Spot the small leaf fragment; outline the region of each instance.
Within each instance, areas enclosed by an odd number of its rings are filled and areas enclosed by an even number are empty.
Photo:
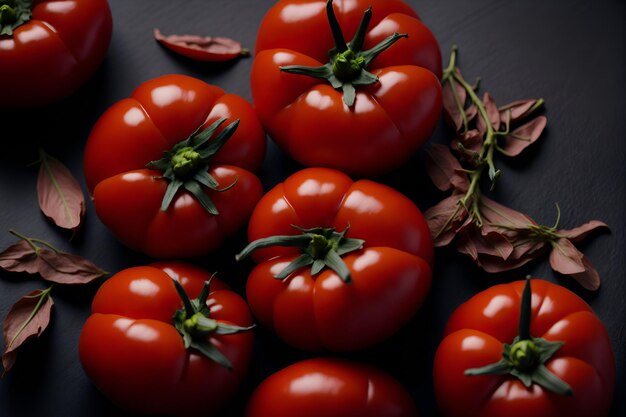
[[[65,229],[76,231],[80,228],[85,212],[85,202],[84,195],[79,183],[66,166],[57,159],[52,157],[41,150],[40,155],[41,163],[38,176],[37,187],[38,203],[44,215],[50,219],[58,226]]]
[[[174,35],[164,36],[159,29],[154,29],[154,37],[159,43],[173,52],[182,56],[199,61],[210,62],[219,62],[231,60],[238,57],[251,55],[249,50],[242,47],[241,43],[232,39],[224,37],[217,37],[190,35]]]
[[[5,373],[9,371],[15,363],[18,349],[28,340],[34,337],[39,337],[48,326],[50,322],[51,310],[54,303],[50,295],[51,287],[46,290],[36,290],[23,297],[12,306],[4,320],[3,327],[3,333],[5,345],[5,349],[2,356],[2,362]]]
[[[498,130],[500,126],[500,114],[496,106],[495,102],[489,93],[485,92],[483,96],[483,104],[486,111],[490,123],[494,130]],[[477,129],[481,132],[486,132],[487,128],[486,126],[486,122],[482,116],[480,116],[477,121]]]

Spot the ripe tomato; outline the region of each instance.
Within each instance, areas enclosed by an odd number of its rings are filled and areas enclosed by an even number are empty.
[[[234,234],[244,226],[255,204],[262,195],[262,183],[252,172],[260,167],[265,153],[265,134],[251,105],[242,98],[193,78],[181,75],[168,75],[145,82],[134,91],[130,98],[119,101],[104,113],[93,128],[86,146],[84,164],[85,177],[99,217],[124,244],[155,258],[175,258],[199,256],[216,249],[225,238]],[[217,128],[216,135],[196,149],[193,145],[225,118],[224,123]],[[231,134],[230,139],[222,146],[223,140]]]
[[[532,296],[529,288],[524,289],[524,280],[494,286],[476,295],[459,307],[452,315],[447,325],[444,338],[437,351],[434,364],[434,381],[437,400],[444,415],[448,417],[489,417],[510,416],[561,417],[608,416],[614,384],[614,359],[608,335],[602,323],[583,300],[567,289],[543,280],[532,280]],[[530,338],[522,337],[525,328]]]
[[[250,219],[248,236],[251,243],[239,256],[255,251],[253,256],[259,264],[250,273],[247,283],[247,298],[254,314],[261,323],[273,329],[287,343],[306,350],[327,349],[341,351],[361,349],[382,341],[392,335],[412,317],[425,298],[430,287],[433,248],[428,227],[420,211],[409,199],[389,187],[367,180],[354,181],[339,171],[323,168],[309,168],[296,173],[271,190],[259,201]],[[273,244],[298,247],[266,247]],[[339,232],[348,229],[346,236]]]
[[[406,390],[394,379],[375,368],[355,363],[335,359],[320,358],[302,361],[279,371],[267,378],[254,392],[247,406],[246,417],[386,417],[417,417],[416,407]]]
[[[307,166],[325,166],[360,175],[375,175],[390,171],[405,162],[431,134],[438,120],[442,105],[441,90],[438,78],[441,73],[441,54],[436,39],[411,8],[401,0],[358,0],[331,2],[324,0],[282,0],[270,9],[261,23],[255,49],[256,53],[251,76],[252,95],[260,120],[274,141],[295,160]],[[371,19],[363,28],[361,39],[356,35],[362,16]],[[369,53],[379,45],[388,47],[379,55]],[[331,32],[328,23],[334,19],[341,23]],[[356,36],[347,46],[344,36]],[[312,73],[303,66],[315,68]],[[343,50],[343,56],[336,55]]]
[[[76,90],[97,70],[105,55],[112,35],[112,16],[107,0],[77,0],[61,1],[39,0],[2,0],[0,6],[0,33],[0,88],[2,95],[0,107],[17,107],[42,105],[64,98]]]
[[[212,413],[222,406],[238,388],[245,374],[252,354],[253,336],[251,332],[234,334],[236,329],[242,330],[253,323],[245,301],[217,279],[211,279],[209,298],[198,306],[208,308],[201,315],[214,322],[215,328],[207,329],[185,323],[195,315],[188,315],[172,280],[176,280],[190,297],[198,297],[211,273],[191,265],[178,262],[170,262],[130,268],[117,273],[105,282],[97,292],[92,305],[92,314],[85,323],[79,340],[79,356],[85,372],[100,391],[120,408],[137,413],[184,416]],[[186,349],[184,338],[180,335],[187,332],[192,346]],[[209,359],[204,350],[215,356],[215,360]],[[184,326],[184,333],[178,326]]]

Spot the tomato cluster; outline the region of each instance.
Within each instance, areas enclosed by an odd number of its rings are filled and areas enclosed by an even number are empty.
[[[354,180],[347,175],[374,176],[397,169],[427,140],[439,119],[441,108],[441,56],[435,37],[403,0],[282,0],[269,10],[260,25],[251,77],[253,106],[244,99],[189,76],[168,75],[149,80],[107,110],[94,125],[84,150],[84,174],[98,217],[123,244],[162,262],[125,269],[110,277],[99,289],[79,339],[81,366],[99,390],[120,408],[141,414],[208,415],[216,413],[241,386],[253,354],[253,317],[292,347],[309,351],[355,351],[369,348],[390,338],[413,318],[427,296],[432,281],[433,245],[426,221],[417,206],[399,191],[367,179]],[[452,315],[434,361],[434,388],[444,416],[607,416],[614,383],[614,358],[605,328],[584,301],[561,287],[539,280],[495,286],[467,301]],[[0,79],[3,107],[47,104],[75,91],[99,66],[111,37],[111,14],[106,0],[0,0]],[[246,410],[246,417],[325,416],[416,417],[416,406],[400,383],[372,367],[338,359],[318,358],[296,363],[268,377],[252,394]],[[215,250],[247,224],[249,244],[237,258],[251,256],[256,263],[246,281],[246,301],[205,270],[188,263],[163,259],[200,257]],[[263,195],[261,180],[253,173],[260,169],[266,152],[266,132],[289,156],[308,168],[296,172]]]

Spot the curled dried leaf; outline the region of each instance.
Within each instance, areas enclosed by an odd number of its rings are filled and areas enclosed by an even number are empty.
[[[500,114],[494,100],[489,93],[485,92],[483,96],[483,104],[490,122],[494,130],[498,130],[500,126]],[[478,130],[483,133],[487,131],[486,122],[483,117],[478,117],[476,125]]]
[[[424,215],[427,221],[435,246],[440,247],[448,245],[454,238],[458,228],[468,216],[467,210],[459,204],[460,195],[452,195],[426,211]]]
[[[533,219],[526,215],[503,205],[495,201],[484,196],[481,196],[479,204],[480,211],[485,221],[493,227],[503,229],[527,229],[529,226],[536,225]]]
[[[576,249],[572,242],[565,238],[561,238],[553,244],[553,248],[550,254],[550,265],[554,270],[563,274],[568,275],[584,272],[585,271],[585,267],[582,261],[583,254]]]
[[[447,123],[453,127],[456,131],[460,131],[468,121],[464,113],[464,109],[467,95],[466,91],[452,76],[442,85],[442,94],[444,114]]]
[[[580,226],[573,229],[565,230],[567,229],[558,230],[557,233],[567,238],[573,242],[577,242],[580,241],[586,237],[591,233],[599,229],[608,229],[608,225],[602,221],[596,220],[592,220]]]
[[[443,191],[449,190],[453,186],[457,187],[468,183],[467,175],[462,171],[462,167],[458,160],[454,157],[447,146],[437,144],[433,144],[427,153],[425,166],[428,174],[436,187]]]
[[[23,297],[12,306],[4,320],[3,327],[3,332],[5,347],[2,357],[3,368],[5,373],[11,369],[15,362],[18,349],[28,340],[35,337],[39,337],[48,326],[50,322],[52,306],[54,304],[50,293],[52,286],[45,290],[36,290]]]
[[[517,156],[525,149],[536,141],[541,135],[547,124],[547,118],[544,116],[538,116],[527,123],[517,128],[504,137],[504,143],[500,150],[503,154],[512,157]]]
[[[544,101],[543,99],[529,99],[527,100],[518,100],[498,108],[500,115],[500,119],[502,123],[506,123],[508,119],[512,125],[527,117],[537,109],[543,105]]]
[[[553,244],[553,248],[550,254],[550,265],[555,271],[565,275],[570,275],[580,283],[586,289],[594,291],[598,289],[600,285],[600,279],[597,271],[590,262],[573,244],[569,239],[562,238]]]
[[[40,166],[37,183],[37,189],[38,201],[40,208],[46,217],[50,219],[58,226],[75,232],[80,228],[85,212],[85,202],[84,195],[79,183],[66,166],[55,158],[50,156],[42,150],[40,150]]]
[[[217,37],[190,35],[174,35],[164,36],[159,29],[154,29],[154,37],[160,44],[172,51],[182,56],[199,61],[210,62],[219,62],[231,60],[243,56],[247,56],[250,54],[248,50],[242,47],[241,43],[232,39],[224,37]]]

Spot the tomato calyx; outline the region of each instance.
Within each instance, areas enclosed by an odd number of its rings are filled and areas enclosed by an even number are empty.
[[[163,171],[163,175],[159,177],[168,181],[168,185],[161,204],[161,210],[166,212],[178,190],[182,187],[192,194],[211,215],[218,215],[219,213],[215,205],[203,190],[203,186],[215,191],[223,192],[233,187],[237,181],[223,188],[219,188],[219,184],[215,178],[208,173],[210,160],[222,147],[234,133],[238,126],[239,119],[231,123],[212,139],[216,130],[225,122],[226,118],[220,118],[205,129],[199,128],[186,139],[178,143],[170,150],[164,152],[164,156],[159,160],[148,162],[147,167]]]
[[[12,35],[14,30],[15,29],[30,20],[32,16],[32,0],[0,0],[0,35]]]
[[[365,242],[363,239],[346,238],[349,226],[341,232],[336,232],[335,228],[324,228],[320,227],[305,229],[292,225],[296,229],[303,233],[299,235],[285,235],[262,238],[252,242],[247,246],[236,256],[237,261],[245,258],[258,249],[278,246],[287,247],[298,247],[303,253],[290,263],[275,276],[276,279],[284,280],[292,273],[301,268],[311,265],[311,275],[315,276],[326,267],[337,273],[344,283],[351,283],[351,274],[341,256],[362,248]]]
[[[333,9],[332,0],[327,0],[326,10],[335,45],[329,52],[330,61],[321,67],[312,67],[296,65],[281,66],[280,70],[285,72],[319,78],[327,80],[333,88],[342,90],[344,103],[349,107],[353,107],[356,97],[355,86],[375,84],[379,78],[366,70],[369,64],[381,53],[400,39],[408,37],[407,34],[394,33],[369,50],[362,51],[367,30],[372,16],[371,7],[366,10],[355,35],[350,43],[346,43],[344,36]]]
[[[572,396],[573,392],[570,386],[551,372],[544,364],[565,344],[561,342],[549,341],[543,338],[538,338],[530,336],[531,308],[531,290],[530,277],[528,277],[522,294],[518,334],[510,345],[505,343],[501,361],[478,368],[474,368],[465,370],[465,375],[511,375],[518,378],[528,389],[533,383],[537,384],[548,390],[558,394]]]
[[[186,349],[192,348],[198,351],[208,358],[229,369],[233,368],[231,363],[208,338],[212,335],[229,335],[249,331],[256,326],[242,327],[229,324],[210,318],[210,310],[206,304],[210,291],[211,278],[204,283],[204,285],[197,299],[191,300],[182,286],[178,281],[172,280],[183,303],[183,308],[177,310],[173,317],[174,326],[182,336],[184,345]]]

